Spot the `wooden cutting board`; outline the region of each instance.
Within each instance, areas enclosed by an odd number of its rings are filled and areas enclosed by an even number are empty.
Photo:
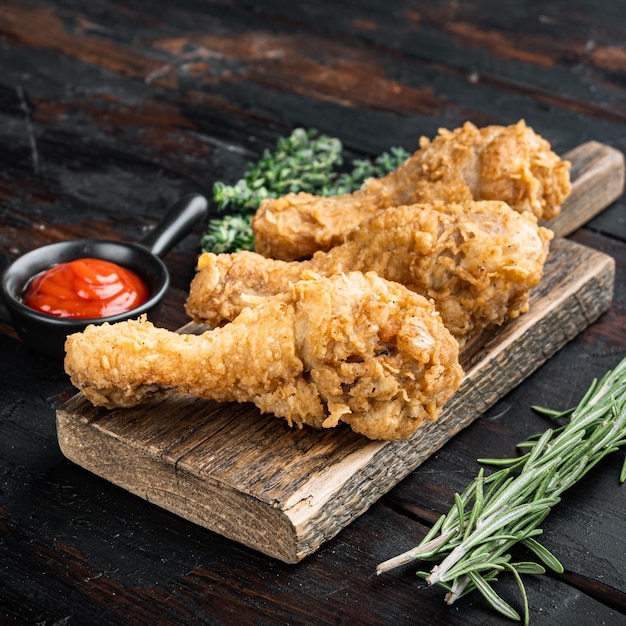
[[[344,428],[319,432],[308,428],[290,429],[284,420],[261,414],[253,405],[223,404],[177,395],[132,409],[109,410],[93,407],[79,393],[57,410],[57,429],[60,446],[66,458],[119,486],[189,520],[285,562],[296,563],[339,532],[393,486],[524,379],[611,305],[615,264],[611,257],[564,239],[554,239],[542,281],[532,292],[530,312],[494,331],[484,333],[464,349],[462,358],[465,374],[462,385],[437,422],[423,427],[410,440],[397,442],[372,442]],[[559,218],[550,225],[559,236],[566,236],[620,196],[624,186],[624,160],[621,153],[592,141],[564,156],[572,161],[573,192]],[[200,332],[190,324],[181,332]]]

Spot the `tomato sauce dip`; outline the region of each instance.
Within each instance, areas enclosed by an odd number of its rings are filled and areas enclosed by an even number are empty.
[[[94,258],[80,258],[69,262],[57,264],[33,277],[27,285],[23,298],[24,304],[33,309],[56,317],[84,319],[107,317],[128,311],[144,303],[149,297],[148,288],[136,273],[112,262]]]

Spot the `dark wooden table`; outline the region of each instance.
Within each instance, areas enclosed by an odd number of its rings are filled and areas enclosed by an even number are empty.
[[[420,135],[434,136],[438,127],[455,128],[464,122],[510,124],[523,117],[561,153],[592,139],[626,151],[626,14],[620,2],[579,0],[506,3],[494,0],[421,2],[329,1],[139,1],[9,0],[0,6],[0,270],[21,253],[42,244],[86,235],[138,240],[185,191],[210,193],[215,180],[235,182],[249,162],[295,127],[315,128],[340,138],[350,156],[370,157],[396,144],[413,151]],[[626,216],[621,199],[571,238],[612,255],[617,261],[616,293],[611,309],[470,427],[461,433],[334,539],[296,566],[283,564],[182,520],[76,467],[61,456],[55,433],[55,409],[74,393],[59,363],[25,350],[0,306],[0,622],[10,624],[397,624],[506,624],[478,595],[446,607],[441,590],[422,588],[410,567],[376,577],[376,564],[414,545],[479,469],[478,456],[512,456],[517,442],[548,425],[530,409],[534,403],[563,409],[577,402],[593,378],[604,373],[626,355]],[[526,578],[532,624],[614,624],[626,622],[626,491],[617,481],[623,453],[608,458],[568,493],[544,523],[544,544],[561,559],[566,573]],[[155,322],[173,330],[188,321],[182,309],[203,230],[199,228],[166,257],[173,285]],[[514,582],[505,576],[497,588],[517,608],[521,607]]]

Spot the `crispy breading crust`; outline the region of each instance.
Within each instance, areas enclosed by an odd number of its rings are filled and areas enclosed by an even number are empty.
[[[454,131],[441,130],[433,142],[424,137],[420,138],[420,148],[395,171],[380,179],[368,179],[357,192],[340,196],[320,197],[305,193],[292,193],[277,199],[267,199],[262,203],[253,219],[256,251],[265,256],[285,260],[296,260],[308,257],[318,250],[327,250],[343,242],[347,233],[377,212],[395,206],[420,203],[462,203],[474,200],[501,200],[519,212],[529,212],[548,221],[559,213],[560,206],[571,190],[569,175],[570,163],[562,160],[552,151],[548,142],[536,133],[522,121],[510,126],[488,126],[480,129],[468,122]]]
[[[352,273],[326,278],[314,276],[291,285],[287,292],[266,299],[253,308],[245,309],[232,323],[199,336],[181,334],[157,328],[144,319],[89,327],[84,332],[69,336],[66,343],[65,367],[73,382],[93,404],[108,407],[133,406],[170,389],[220,401],[254,402],[261,410],[287,419],[289,423],[308,424],[316,428],[331,428],[342,422],[371,439],[403,439],[413,434],[425,420],[433,421],[461,383],[462,371],[458,361],[458,344],[442,323],[431,302],[400,285],[371,274]]]
[[[269,259],[251,252],[218,255],[207,253],[199,258],[199,272],[193,280],[186,306],[187,313],[197,321],[216,326],[234,318],[244,307],[253,306],[258,298],[282,292],[309,270],[328,276],[345,270],[374,271],[384,278],[398,282],[433,300],[446,326],[461,343],[474,333],[527,311],[529,290],[540,281],[552,233],[539,226],[531,213],[517,213],[501,202],[484,201],[460,205],[420,205],[389,208],[363,223],[346,237],[346,241],[326,252],[317,252],[311,260],[290,262]]]

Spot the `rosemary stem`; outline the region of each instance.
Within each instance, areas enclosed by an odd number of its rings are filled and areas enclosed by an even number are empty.
[[[450,538],[454,531],[449,531],[442,534],[428,542],[422,544],[396,556],[378,565],[376,571],[377,575],[381,574],[406,564],[420,558],[424,555],[438,548]]]
[[[427,579],[426,579],[429,585],[434,585],[440,582],[449,569],[457,563],[468,552],[464,545],[459,545],[438,565],[433,567]]]
[[[468,575],[464,575],[455,580],[450,591],[446,595],[445,600],[448,605],[452,605],[462,594],[465,590],[468,584],[471,580]]]

